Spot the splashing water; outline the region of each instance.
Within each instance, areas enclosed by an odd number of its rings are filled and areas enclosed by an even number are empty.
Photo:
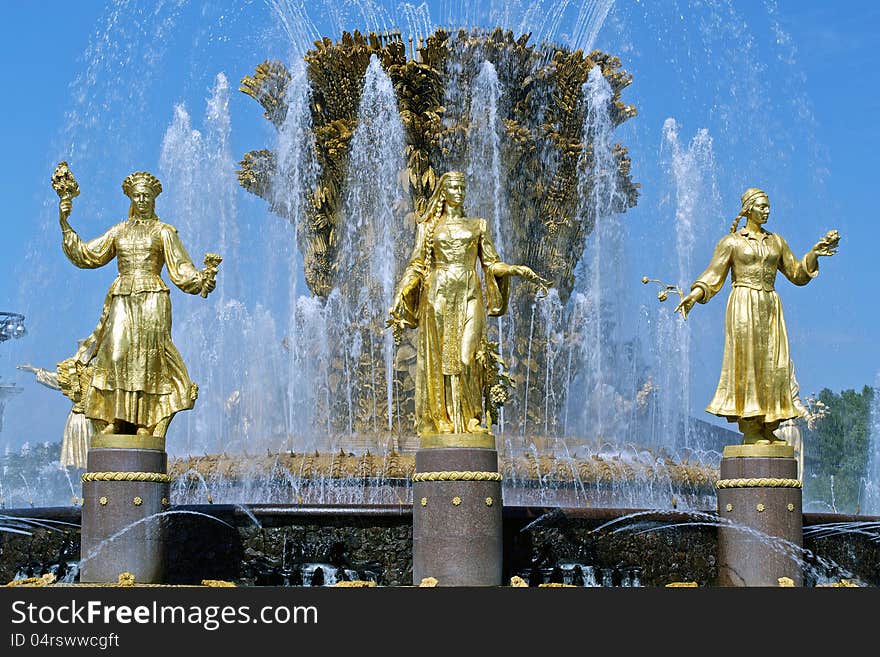
[[[870,411],[869,438],[868,443],[866,475],[862,495],[861,510],[863,514],[876,516],[880,515],[880,374],[878,374],[875,383]]]
[[[371,355],[376,352],[376,346],[363,340],[365,335],[370,342],[375,334],[374,326],[382,326],[392,302],[397,273],[403,258],[400,245],[405,243],[406,228],[401,229],[406,211],[402,188],[396,183],[405,167],[403,158],[405,139],[393,84],[376,56],[371,55],[365,78],[358,115],[358,126],[352,139],[347,185],[347,193],[343,208],[344,223],[341,250],[340,275],[359,282],[359,286],[349,286],[346,290],[361,289],[356,298],[345,298],[346,314],[330,320],[354,327],[354,332],[342,336],[349,348],[350,366],[357,367],[361,348]],[[386,424],[389,431],[393,428],[393,336],[389,330],[382,334],[382,350],[385,373],[370,372],[372,390],[370,414],[374,432],[378,430],[382,412],[379,405],[380,374],[384,374]]]
[[[649,115],[656,98],[669,98],[670,79],[681,93],[662,108],[684,125],[708,125],[686,149],[666,132],[667,162],[655,162],[659,121],[614,126],[608,120],[606,82],[597,71],[584,86],[593,110],[585,127],[597,135],[589,167],[582,171],[601,182],[583,196],[582,212],[595,214],[596,230],[581,261],[585,264],[576,292],[564,302],[551,297],[536,306],[534,339],[551,343],[561,326],[580,328],[580,350],[553,350],[545,369],[519,374],[546,382],[581,361],[589,373],[569,380],[568,392],[545,386],[541,403],[549,409],[559,395],[568,395],[562,425],[555,436],[614,436],[652,449],[673,449],[670,406],[688,410],[696,407],[685,400],[702,383],[689,359],[676,371],[669,360],[659,365],[671,383],[660,388],[676,398],[657,402],[662,420],[649,435],[637,433],[627,403],[636,391],[637,365],[624,361],[612,339],[626,341],[627,318],[640,317],[639,296],[645,289],[628,283],[627,258],[634,231],[656,232],[650,195],[674,179],[676,216],[700,234],[698,208],[705,208],[707,177],[697,180],[694,167],[714,176],[725,197],[738,198],[744,174],[736,145],[748,142],[768,154],[747,173],[786,186],[775,172],[796,163],[811,124],[773,119],[795,115],[809,118],[809,108],[798,90],[770,103],[768,67],[790,71],[797,64],[776,9],[745,15],[731,1],[676,3],[676,8],[607,1],[456,3],[392,6],[380,2],[319,2],[309,8],[287,0],[245,4],[237,15],[183,0],[155,5],[134,1],[109,2],[71,88],[69,111],[46,162],[68,159],[84,186],[71,221],[86,238],[98,234],[125,214],[117,178],[156,160],[165,191],[156,204],[160,217],[179,228],[182,240],[197,263],[204,252],[218,250],[224,256],[216,291],[207,301],[173,292],[174,338],[201,393],[196,408],[172,421],[167,443],[172,454],[324,448],[318,437],[330,435],[329,409],[332,390],[349,385],[347,412],[353,416],[361,408],[349,382],[332,380],[336,343],[333,328],[346,309],[360,304],[368,316],[381,317],[400,250],[412,244],[402,225],[397,186],[384,186],[376,208],[393,208],[392,219],[377,212],[369,215],[377,243],[394,245],[374,260],[364,254],[357,264],[376,277],[376,296],[362,299],[324,299],[306,293],[297,235],[318,170],[310,137],[309,85],[300,57],[324,34],[338,39],[343,30],[404,29],[403,39],[428,35],[438,26],[501,27],[587,52],[596,46],[620,56],[628,70],[637,71],[629,100]],[[11,358],[52,364],[71,353],[77,337],[88,334],[113,271],[74,276],[62,258],[46,259],[45,252],[58,251],[54,203],[49,203],[21,264],[20,309],[33,319],[28,339],[11,345]],[[458,163],[473,171],[482,159],[484,175],[470,184],[469,199],[491,222],[503,255],[509,248],[502,226],[517,219],[506,215],[503,201],[510,182],[502,165],[509,145],[504,127],[506,63],[490,63],[484,55],[462,89],[469,94],[444,103],[450,111],[480,116]],[[231,95],[227,78],[239,79],[267,57],[290,59],[289,111],[275,143],[277,177],[273,203],[295,218],[290,225],[273,216],[238,187],[235,156],[240,142],[262,142],[251,134],[264,128],[251,101]],[[4,440],[41,431],[56,441],[70,402],[62,397],[47,399],[29,389],[8,406]],[[374,348],[385,368],[370,379],[369,412],[375,426],[390,427],[393,354],[385,334],[377,345],[351,336],[343,343],[352,360]],[[618,218],[612,176],[615,139],[630,146],[644,198],[625,227]],[[673,270],[686,283],[694,274],[690,258],[703,248],[679,236],[643,256]],[[366,220],[347,211],[338,239],[357,241],[346,231]],[[391,109],[395,90],[381,84],[372,64],[376,92]],[[528,422],[528,431],[555,432],[548,415]],[[393,121],[386,126],[402,157],[406,142]],[[640,335],[647,344],[663,333],[662,326],[646,328]],[[724,45],[735,36],[742,54],[733,61]],[[67,339],[46,329],[56,323],[69,327]],[[154,116],[157,94],[171,88],[173,99],[158,100],[159,117]],[[403,167],[383,160],[391,181]],[[820,172],[811,150],[803,165]],[[719,155],[708,172],[706,148]],[[761,31],[769,25],[774,37],[765,46]],[[697,342],[696,335],[674,338],[677,344]],[[45,412],[32,413],[28,403],[43,404]],[[797,75],[785,76],[787,86],[797,86]],[[795,205],[783,194],[775,206]],[[509,334],[512,317],[498,333]],[[238,100],[249,104],[239,117]]]
[[[686,147],[681,144],[679,135],[680,127],[674,118],[668,118],[663,125],[663,145],[668,154],[667,166],[672,189],[671,193],[674,209],[673,222],[677,259],[674,283],[686,294],[691,281],[696,275],[693,264],[695,248],[699,237],[710,233],[711,222],[718,216],[712,139],[706,129],[700,129]],[[691,323],[683,322],[680,316],[671,312],[680,299],[673,295],[666,304],[660,304],[657,310],[655,347],[657,385],[659,389],[655,399],[659,419],[654,442],[674,453],[694,447],[691,443],[691,426],[690,389]]]

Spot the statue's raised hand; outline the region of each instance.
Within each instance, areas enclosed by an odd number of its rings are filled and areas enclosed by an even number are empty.
[[[813,252],[818,256],[831,256],[836,253],[839,245],[840,236],[837,230],[829,230],[824,237],[820,239],[812,249]]]
[[[72,199],[68,198],[65,198],[59,201],[59,219],[62,224],[65,224],[67,219],[71,213],[72,209]]]

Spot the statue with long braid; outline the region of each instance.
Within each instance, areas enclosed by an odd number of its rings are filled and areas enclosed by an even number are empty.
[[[484,424],[483,402],[485,390],[486,373],[480,350],[485,349],[487,316],[503,315],[507,311],[510,276],[522,276],[545,290],[551,284],[527,266],[506,264],[500,260],[485,219],[466,216],[464,211],[465,179],[463,173],[454,171],[442,174],[422,216],[418,218],[415,248],[397,288],[390,311],[389,325],[398,330],[418,327],[415,412],[417,433],[421,437],[442,434],[491,434],[491,421]],[[477,269],[478,263],[482,266],[485,284],[485,299]]]
[[[818,275],[818,257],[836,254],[840,237],[837,230],[830,230],[799,260],[782,237],[764,229],[770,210],[768,194],[758,188],[749,188],[742,194],[740,210],[728,234],[717,243],[709,266],[692,284],[690,293],[684,297],[675,309],[685,319],[696,302],[707,303],[722,287],[730,271],[732,287],[727,303],[723,360],[716,392],[705,411],[738,423],[745,444],[764,443],[785,443],[773,433],[782,421],[804,416],[804,408],[799,399],[781,302],[775,290],[776,272],[780,271],[792,283],[801,287]],[[747,221],[742,228],[737,228],[742,218]]]

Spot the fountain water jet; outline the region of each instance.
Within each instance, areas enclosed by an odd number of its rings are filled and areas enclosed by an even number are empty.
[[[876,516],[880,515],[880,373],[878,373],[874,386],[873,395],[870,412],[869,437],[867,454],[868,460],[862,494],[861,509],[863,514]]]
[[[668,153],[667,166],[672,187],[671,194],[674,206],[673,227],[676,245],[677,261],[674,283],[685,292],[693,271],[692,258],[698,238],[707,233],[710,224],[719,214],[712,139],[706,129],[699,130],[687,146],[682,145],[679,136],[679,126],[675,119],[669,118],[663,124],[663,147]],[[673,453],[697,447],[691,444],[691,408],[690,391],[691,325],[682,321],[666,306],[660,306],[657,310],[655,329],[656,377],[657,391],[654,398],[659,419],[654,443]],[[675,298],[669,303],[677,303],[679,299]]]
[[[331,299],[320,294],[311,295],[306,289],[305,284],[299,284],[302,275],[301,268],[309,269],[306,263],[311,258],[312,250],[302,249],[302,262],[295,259],[300,257],[300,253],[295,247],[296,242],[311,244],[309,234],[300,239],[299,231],[306,233],[310,230],[309,224],[310,210],[306,208],[311,200],[309,197],[309,202],[304,202],[299,210],[284,209],[281,213],[285,216],[298,213],[299,219],[289,225],[282,222],[277,222],[271,225],[272,230],[266,232],[271,236],[268,241],[275,247],[283,242],[286,250],[275,248],[266,249],[270,255],[280,254],[277,259],[282,260],[286,258],[290,265],[289,269],[283,266],[281,268],[285,273],[278,277],[282,283],[281,288],[288,281],[292,282],[288,287],[293,290],[286,302],[287,307],[293,307],[295,298],[297,311],[279,310],[266,298],[263,315],[259,320],[255,320],[260,314],[256,309],[244,305],[239,296],[231,291],[235,276],[231,276],[228,295],[232,301],[239,300],[241,306],[230,306],[222,318],[222,330],[231,330],[232,325],[242,325],[255,324],[253,330],[243,331],[241,335],[247,338],[243,341],[233,340],[237,348],[255,353],[261,350],[254,346],[261,348],[266,345],[273,345],[272,349],[277,351],[277,346],[287,340],[287,353],[261,356],[264,360],[264,365],[255,365],[248,363],[247,371],[253,372],[252,376],[261,380],[274,380],[281,392],[275,393],[259,390],[255,387],[251,387],[252,393],[248,395],[241,395],[235,396],[235,389],[231,392],[224,390],[222,394],[218,392],[218,400],[224,404],[229,401],[231,408],[241,408],[249,405],[261,414],[276,412],[280,408],[284,408],[283,419],[271,424],[279,426],[279,434],[291,434],[295,429],[302,431],[307,435],[298,436],[296,444],[298,451],[317,449],[320,447],[324,450],[324,445],[317,442],[315,434],[328,436],[338,432],[339,427],[330,427],[331,419],[330,414],[319,414],[309,415],[308,410],[315,408],[316,404],[311,401],[292,400],[289,391],[294,388],[299,388],[303,395],[314,395],[315,398],[320,397],[325,401],[321,402],[329,407],[333,389],[332,381],[335,372],[329,356],[330,352],[327,342],[327,317],[335,314],[337,310],[325,311],[327,305],[332,305]],[[554,387],[554,378],[561,372],[571,373],[571,368],[561,368],[554,365],[563,357],[566,364],[573,360],[571,351],[561,354],[549,348],[544,348],[540,343],[549,343],[552,336],[558,333],[554,324],[557,320],[557,314],[555,305],[543,305],[548,301],[544,301],[541,305],[537,306],[534,318],[535,323],[528,333],[532,338],[527,345],[522,346],[515,344],[513,339],[509,341],[511,361],[514,365],[522,368],[520,371],[522,375],[521,384],[528,375],[530,388],[539,380],[542,384],[544,389],[537,391],[533,389],[528,391],[529,405],[536,403],[539,407],[534,423],[530,419],[527,428],[530,434],[537,426],[546,432],[553,426],[553,414],[551,410],[556,402],[557,397],[553,394],[554,390],[560,389],[560,386]],[[506,6],[504,10],[514,17],[502,23],[506,25],[517,25],[521,17],[522,32],[532,31],[536,41],[549,39],[553,40],[560,25],[562,25],[561,18],[566,8],[573,7],[582,15],[593,17],[584,26],[575,36],[555,39],[560,42],[564,41],[573,48],[586,45],[585,51],[589,51],[597,34],[601,34],[598,28],[602,26],[605,16],[609,14],[612,19],[611,28],[618,29],[621,19],[626,17],[626,11],[636,14],[643,11],[642,7],[626,9],[622,7],[611,7],[615,3],[607,2],[576,5],[576,3],[562,3],[566,6],[556,5],[546,17],[541,15],[535,4],[530,7],[531,13],[524,17],[516,14],[514,10]],[[290,19],[284,28],[287,33],[287,40],[294,43],[284,43],[285,47],[289,47],[300,55],[311,49],[311,41],[321,33],[307,17],[303,8],[294,6],[290,3],[274,2],[270,5],[276,14],[286,13]],[[256,428],[252,420],[230,420],[228,426],[234,427],[234,431],[225,429],[218,433],[216,440],[217,452],[221,449],[243,452],[246,447],[250,449],[250,453],[260,452],[263,445],[263,434],[272,434],[275,429]],[[514,116],[514,124],[510,124],[510,115],[505,115],[502,122],[504,126],[501,141],[501,161],[504,162],[504,153],[509,153],[517,148],[515,138],[522,138],[524,142],[528,142],[530,138],[536,134],[533,125],[529,125],[522,121],[516,121],[522,117]],[[491,44],[486,45],[488,40],[484,39],[481,48],[488,54],[488,58],[482,57],[475,61],[489,63],[496,69],[496,73],[505,95],[514,93],[509,89],[519,89],[516,84],[509,84],[510,80],[516,76],[511,74],[511,67],[502,65],[511,62],[515,57],[507,58],[497,56],[500,48]],[[568,440],[567,422],[562,421],[562,435],[554,435],[551,443],[560,447],[559,457],[564,453],[567,457],[578,452],[583,458],[585,449],[589,456],[589,448],[592,442],[592,436],[577,436],[577,440]],[[542,85],[538,82],[530,92],[530,100],[537,98],[543,99],[528,106],[528,100],[521,99],[514,99],[522,102],[527,106],[528,112],[535,111],[534,117],[540,116],[539,122],[543,123],[548,114],[554,120],[559,119],[559,113],[554,117],[549,105],[545,102],[553,85],[549,84]],[[552,61],[556,70],[563,70],[567,56],[564,51],[561,56],[553,49],[546,49],[535,58],[536,62],[526,67],[530,75],[541,74],[535,79],[540,79],[540,75],[548,75],[548,71],[541,66]],[[564,170],[564,154],[555,153],[555,157],[544,158],[543,154],[554,153],[553,149],[547,144],[547,140],[532,139],[531,143],[538,142],[538,149],[542,154],[537,160],[544,167],[543,171],[557,173]],[[616,449],[623,452],[623,459],[629,466],[634,462],[641,465],[643,459],[659,466],[667,463],[663,455],[651,454],[649,450],[642,450],[640,446],[631,448]],[[260,480],[259,483],[253,483],[251,490],[242,497],[254,498],[261,496],[268,496],[279,501],[285,501],[285,495],[289,494],[290,485],[282,491],[266,480]],[[659,475],[653,475],[648,481],[657,482],[651,490],[650,499],[655,500],[657,504],[667,504],[673,496],[673,487],[668,483],[669,479]],[[215,444],[198,444],[206,435],[211,433],[213,425],[209,426],[204,423],[188,434],[191,438],[190,443],[180,452],[194,454],[208,447],[214,452]],[[414,10],[407,14],[409,24],[418,28],[428,41],[431,33],[435,31],[435,25],[425,11]],[[709,13],[714,20],[710,23],[715,25],[719,16],[723,15],[726,10],[735,18],[738,27],[742,17],[732,10],[729,3],[713,3]],[[370,11],[361,23],[368,28],[383,26],[388,22],[388,16],[380,12]],[[416,147],[413,152],[431,154],[431,148],[436,148],[436,145],[429,145],[425,148],[420,148],[425,144],[412,137],[417,131],[412,122],[404,124],[408,137]],[[613,80],[615,88],[619,91],[620,86],[623,82],[621,72],[615,70],[613,65],[609,64],[609,59],[600,59],[603,72]],[[203,385],[203,400],[214,394],[215,383],[221,383],[222,377],[211,375],[206,378],[200,377],[200,381]],[[303,176],[304,182],[302,186],[307,192],[303,195],[311,197],[311,193],[318,187],[316,180],[322,175],[327,175],[316,165],[313,179]],[[529,242],[535,238],[535,234],[524,230],[524,235],[520,235],[511,240],[510,248],[525,251],[523,244]],[[545,196],[549,197],[559,191],[559,187],[555,187],[551,184],[545,184],[546,180],[551,180],[552,176],[547,176],[545,180],[540,181],[542,188],[529,201]],[[319,122],[312,124],[310,118],[312,98],[308,95],[295,97],[300,98],[309,98],[301,104],[309,109],[307,122],[310,127],[306,131],[326,129],[329,124]],[[334,13],[334,28],[339,28],[327,32],[338,34],[348,27],[341,17],[342,8],[337,8],[337,13]],[[566,292],[575,289],[571,286],[559,285],[560,292],[559,303],[568,305],[577,293],[570,295]],[[401,81],[407,79],[408,72],[398,69],[395,73],[389,69],[389,74],[398,89],[402,86]],[[745,75],[745,82],[737,80],[737,97],[748,97],[749,85],[749,76]],[[302,390],[303,386],[296,386],[294,379],[295,373],[300,373],[303,379],[314,382],[315,386],[309,386],[309,390]],[[418,163],[414,167],[413,172],[418,174],[419,182],[429,170],[419,156]],[[755,39],[747,29],[739,31],[743,34],[748,34],[747,44],[747,51],[750,55],[755,53]],[[649,441],[650,449],[660,449],[666,436],[662,435],[665,431],[658,431],[654,437],[659,442]],[[428,52],[424,57],[425,65],[429,67],[434,66],[434,70],[442,70],[442,67],[436,66],[438,58],[432,59],[432,53]],[[713,79],[712,76],[702,76],[706,79],[717,84],[719,88],[726,83],[728,76],[720,75]],[[522,179],[522,173],[526,168],[506,167],[502,169],[505,174],[509,170],[516,174],[512,180]],[[541,484],[547,481],[548,468],[545,463],[535,468],[540,472]],[[326,485],[327,479],[320,479],[321,483],[323,499],[331,499],[332,495]],[[293,481],[299,484],[308,479],[295,478],[308,469],[296,470],[296,475],[291,474],[288,483],[292,485]],[[405,396],[402,392],[394,400],[395,409],[405,408]],[[288,322],[288,318],[296,318],[297,323],[302,318],[304,328],[297,331]],[[167,21],[164,30],[171,30],[179,21],[180,16],[175,13],[172,20]],[[190,195],[190,201],[185,204],[181,203],[180,207],[192,207],[194,211],[198,211],[199,204],[191,201],[196,199],[195,195]],[[680,60],[677,64],[677,73],[687,73],[687,60]],[[159,58],[164,50],[164,46],[157,46],[151,49],[152,56]],[[518,210],[523,207],[528,207],[528,203],[515,204],[516,211],[509,214],[513,217],[523,216]],[[425,107],[420,107],[424,112],[416,112],[416,116],[421,120],[430,121]],[[511,454],[526,447],[518,443],[509,442]],[[610,453],[614,452],[614,448],[609,448],[605,445],[600,455],[610,460]],[[271,471],[283,477],[287,477],[274,461],[271,466]],[[520,405],[517,409],[516,417],[531,417],[529,408],[524,413]],[[514,481],[523,482],[530,481],[530,475],[521,473]],[[286,165],[282,162],[283,158],[279,152],[285,149],[279,145],[278,169],[283,169]],[[547,489],[541,486],[537,495],[543,499],[547,499]],[[510,436],[503,437],[509,441],[521,427],[511,426]],[[531,370],[532,364],[527,356],[537,353],[539,357]],[[643,435],[627,436],[636,442],[647,440]],[[226,485],[227,481],[219,475],[214,481],[220,486]],[[617,112],[625,115],[625,111],[620,109],[622,104],[618,99],[614,105]],[[498,188],[503,189],[505,185],[510,186],[516,184],[510,182],[511,178],[507,177],[505,183],[499,183]],[[631,50],[623,50],[630,57],[637,57],[642,53]],[[405,105],[410,109],[413,107],[412,98],[400,100]],[[280,440],[280,435],[278,438],[266,439],[264,443],[273,445]],[[113,35],[120,33],[107,30],[108,43],[113,41]],[[305,154],[321,147],[313,145],[300,152]],[[524,138],[518,130],[524,129],[531,130],[531,134]],[[216,365],[216,354],[211,355],[209,348],[205,354],[207,359],[213,358]],[[729,123],[733,132],[740,128],[734,120]],[[416,205],[422,196],[418,193],[413,193],[413,200]],[[475,7],[469,16],[473,17],[479,15],[480,8]],[[635,365],[630,371],[629,367],[627,375],[635,378]],[[350,449],[354,449],[354,443],[339,442]],[[715,57],[706,58],[711,64],[722,59]],[[395,410],[395,414],[399,417],[406,416],[404,411]],[[585,482],[578,479],[576,484],[583,490]],[[413,56],[407,59],[414,59],[422,54],[411,50]],[[261,215],[256,217],[257,221],[272,220]],[[346,139],[342,138],[334,143],[347,145]],[[98,121],[97,123],[108,126],[108,130],[114,130],[114,126]],[[150,69],[154,77],[159,69],[154,66]],[[668,30],[657,30],[655,34],[668,34]],[[169,211],[168,216],[170,221],[176,221],[175,217]],[[690,49],[691,41],[686,39],[679,39],[681,43],[687,42]],[[627,461],[628,455],[635,455],[635,461]],[[493,38],[490,40],[499,43],[505,39],[502,33],[502,40]],[[218,435],[222,433],[229,442],[224,442]],[[520,499],[528,501],[528,494],[524,493]],[[531,314],[520,314],[520,317],[527,317],[531,320]],[[700,72],[694,72],[694,78],[701,77]],[[326,167],[328,162],[326,158],[320,163]],[[632,189],[628,190],[628,198],[632,199]],[[769,125],[770,122],[756,121],[762,125]],[[264,259],[267,264],[272,262],[272,257]],[[254,413],[243,413],[247,417],[253,417]],[[218,142],[213,142],[214,146],[209,147],[216,150]],[[289,94],[281,97],[290,99],[294,97]],[[713,36],[704,36],[704,40],[711,40]],[[522,50],[516,50],[516,57],[520,56]],[[536,246],[533,252],[541,252],[540,248]],[[297,79],[309,81],[303,75]],[[116,84],[117,78],[113,78],[110,84]],[[566,374],[566,380],[570,381],[574,379]],[[424,188],[431,183],[420,183]],[[530,320],[523,320],[526,325],[530,325]],[[172,446],[177,437],[172,435]],[[546,357],[547,361],[546,367],[542,359]],[[236,456],[232,458],[251,458],[249,457]],[[566,459],[556,458],[557,463]],[[761,57],[755,57],[754,61],[760,61]],[[559,280],[566,278],[563,272]],[[236,407],[236,399],[242,400]],[[258,477],[258,473],[254,472],[251,476]],[[123,18],[117,17],[116,21],[123,21]],[[294,70],[295,66],[291,64],[290,71]],[[187,312],[182,312],[179,317],[183,317]],[[540,25],[540,29],[533,29],[536,25]],[[401,65],[398,60],[394,60],[399,67]],[[204,68],[203,63],[199,62],[199,67]],[[519,391],[526,393],[520,385]],[[281,400],[280,404],[274,403],[277,399]],[[288,100],[286,104],[290,106],[292,101]],[[259,270],[261,274],[265,272],[264,268]],[[693,8],[696,4],[691,4],[688,8]],[[430,98],[430,94],[426,94],[424,98]],[[79,115],[82,119],[84,115],[81,111]],[[619,159],[619,163],[624,163],[624,159]],[[644,175],[640,173],[640,178],[645,179]],[[513,99],[509,104],[515,106]],[[434,45],[440,40],[435,38]],[[426,77],[430,78],[430,73],[426,73]],[[431,85],[427,83],[426,87],[430,89]],[[565,242],[564,238],[560,238],[560,242]],[[193,226],[186,230],[198,228]],[[307,83],[300,88],[308,87]],[[519,330],[524,333],[525,327]],[[582,253],[582,249],[578,249],[578,253]],[[341,132],[338,136],[345,137]],[[470,24],[474,21],[464,21]],[[722,27],[728,27],[726,22]],[[686,88],[686,94],[691,92]],[[520,402],[516,399],[514,405]],[[566,407],[566,412],[572,410]],[[356,433],[352,427],[351,433]],[[563,447],[569,451],[563,452]],[[171,186],[166,187],[170,192]],[[239,217],[234,221],[241,221]],[[625,495],[619,499],[626,499]],[[409,31],[416,32],[415,28]],[[77,125],[86,125],[79,122]],[[760,133],[760,124],[757,129]],[[177,170],[182,171],[183,166]],[[401,380],[400,387],[404,385]],[[644,12],[649,12],[645,7]],[[608,14],[613,9],[614,13]],[[149,28],[146,33],[151,33]],[[294,280],[298,285],[293,285]],[[406,423],[401,423],[404,428]],[[622,473],[625,468],[620,468]],[[694,99],[688,95],[688,99]],[[387,396],[385,400],[387,408]],[[195,424],[195,418],[191,418]],[[284,390],[289,392],[285,395]],[[276,398],[271,395],[277,394]],[[84,117],[90,119],[95,117]],[[249,289],[256,289],[256,286]],[[748,130],[752,130],[751,125]],[[272,194],[277,197],[277,193]],[[242,257],[247,258],[246,254]],[[202,347],[193,347],[197,349]],[[181,322],[176,325],[180,326]]]
[[[613,91],[599,68],[592,68],[582,90],[588,110],[584,119],[583,134],[592,147],[591,152],[585,148],[581,156],[578,195],[583,200],[578,212],[585,224],[591,217],[596,226],[587,243],[581,262],[580,280],[583,286],[572,307],[572,322],[579,334],[578,353],[580,380],[576,376],[572,390],[584,389],[587,401],[584,405],[580,396],[567,402],[577,404],[581,409],[577,428],[585,435],[620,438],[627,432],[618,419],[626,416],[619,375],[621,368],[616,352],[623,327],[620,299],[624,288],[623,265],[625,261],[623,227],[616,215],[625,207],[626,199],[617,176],[617,158],[612,140],[614,124],[611,108]]]
[[[341,337],[349,349],[349,368],[363,369],[361,350],[366,357],[369,371],[365,376],[371,390],[364,406],[359,392],[361,376],[351,376],[358,388],[348,393],[355,395],[361,421],[375,433],[381,426],[391,432],[394,426],[393,391],[393,337],[389,331],[380,332],[392,300],[397,273],[405,255],[406,235],[412,228],[402,221],[407,212],[402,187],[396,183],[405,167],[404,155],[405,139],[392,80],[384,70],[378,58],[372,54],[367,67],[358,112],[357,128],[351,139],[345,198],[342,206],[340,252],[338,276],[347,280],[342,292],[346,307],[344,316],[330,318],[331,322],[342,324]],[[384,419],[380,403],[382,396],[385,400]],[[382,376],[376,371],[384,364]]]

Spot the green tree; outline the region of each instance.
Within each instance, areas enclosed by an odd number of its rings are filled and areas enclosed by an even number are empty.
[[[804,497],[805,507],[817,510],[827,504],[827,510],[842,513],[858,513],[863,481],[866,474],[870,424],[870,411],[875,389],[866,385],[860,393],[848,388],[838,394],[826,388],[821,391],[817,399],[826,405],[827,414],[816,423],[812,430],[804,428]]]

